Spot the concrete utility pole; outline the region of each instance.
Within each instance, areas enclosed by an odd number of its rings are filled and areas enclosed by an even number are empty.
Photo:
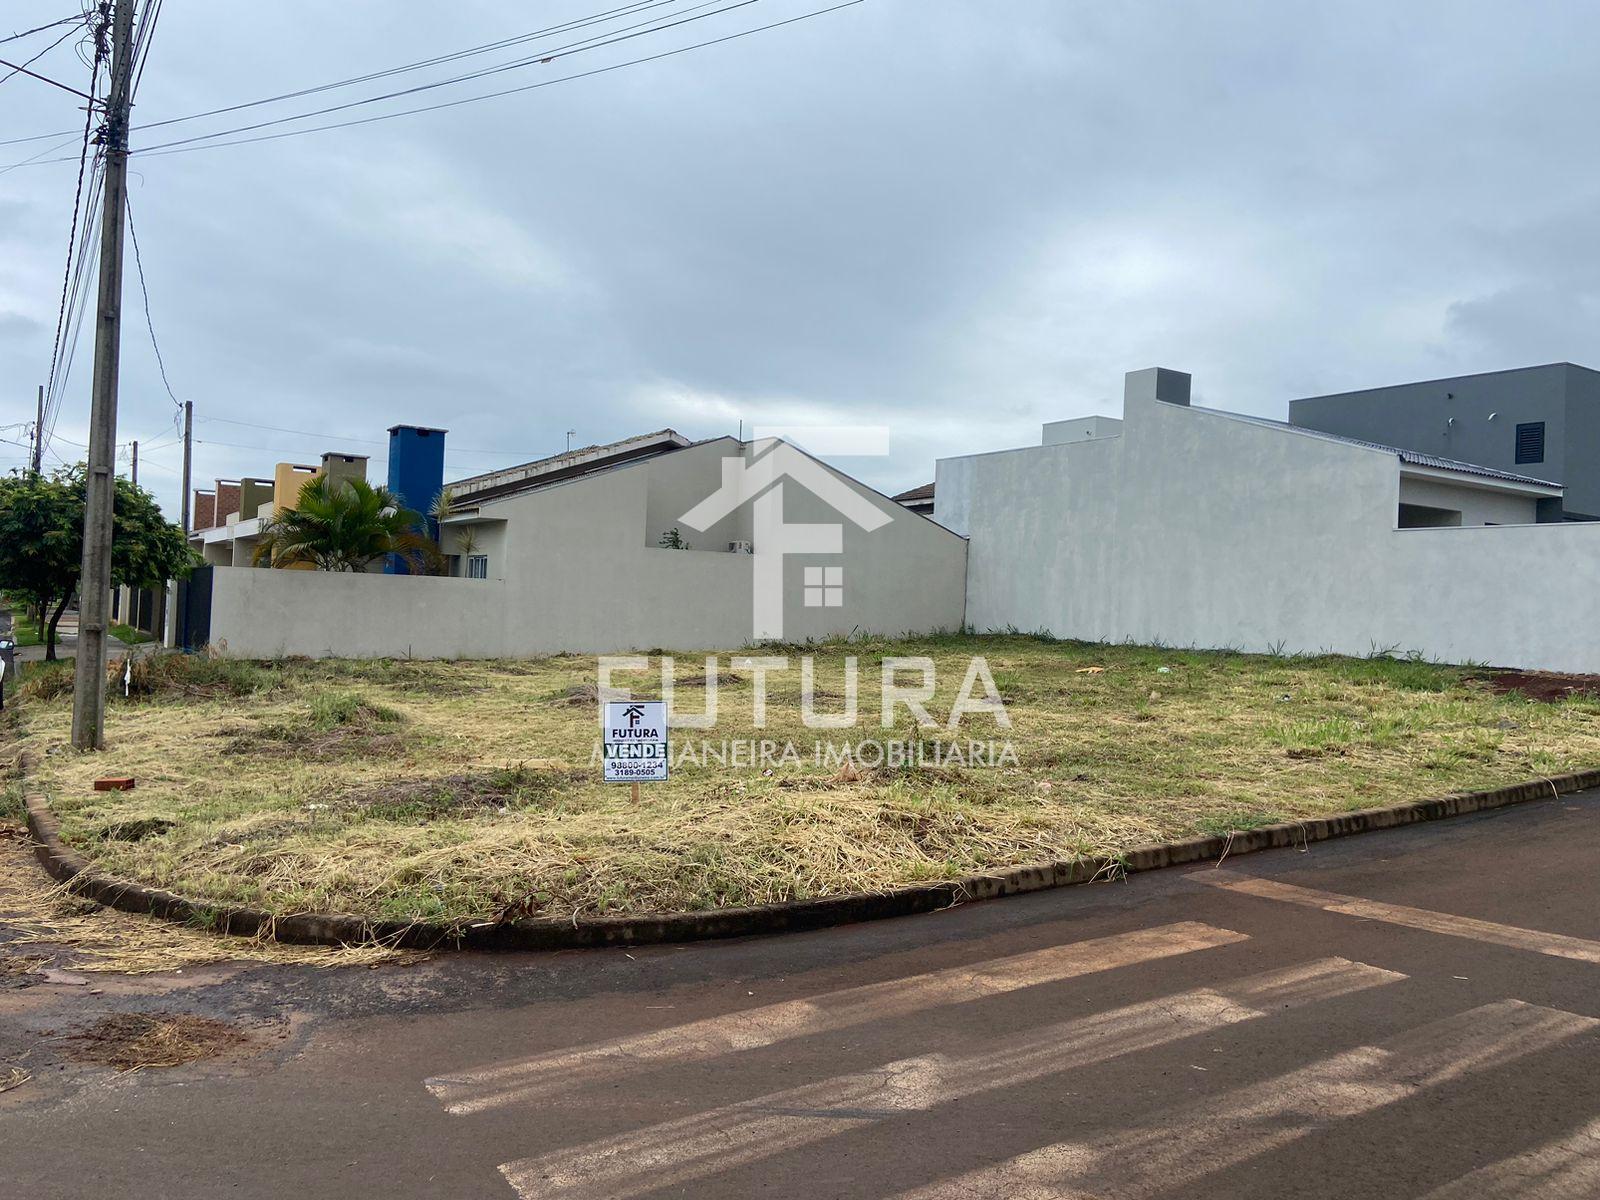
[[[103,208],[82,570],[80,580],[80,615],[76,653],[72,743],[77,750],[103,749],[107,658],[106,645],[111,573],[124,230],[132,65],[132,31],[135,0],[114,0],[111,82],[102,134],[105,157]]]
[[[42,465],[44,402],[44,384],[38,386],[37,410],[32,457],[32,471],[35,476],[40,474]]]
[[[181,524],[186,537],[191,531],[191,474],[193,403],[186,401],[184,407],[183,452],[181,510],[182,517]]]
[[[139,444],[137,440],[131,442],[131,482],[135,487],[138,483],[138,450]]]

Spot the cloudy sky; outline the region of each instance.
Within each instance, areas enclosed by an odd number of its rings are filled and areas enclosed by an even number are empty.
[[[448,427],[452,478],[581,445],[668,426],[697,437],[767,422],[877,422],[891,427],[893,456],[839,464],[889,492],[932,479],[934,458],[1036,441],[1040,421],[1118,410],[1122,372],[1156,364],[1192,371],[1200,402],[1281,418],[1291,396],[1563,359],[1600,366],[1599,282],[1589,255],[1600,244],[1599,25],[1575,3],[1067,3],[1060,0],[867,0],[815,19],[657,61],[461,107],[303,136],[133,158],[130,191],[157,332],[173,390],[197,407],[196,479],[256,474],[333,449],[371,452],[381,478],[384,430],[398,421]],[[625,0],[537,2],[166,0],[138,96],[135,126],[354,76],[592,16]],[[0,428],[32,421],[34,389],[48,374],[77,163],[9,164],[59,145],[83,119],[75,97],[20,75],[0,84],[0,140],[63,131],[64,138],[0,146]],[[569,75],[813,11],[836,0],[758,0],[717,16],[731,1],[671,0],[610,23],[363,85],[134,134],[135,148],[304,112],[505,62],[648,19],[706,18],[618,45],[312,121],[346,119]],[[143,441],[141,477],[176,514],[178,449],[129,260],[120,439]],[[93,345],[84,333],[46,461],[82,455]],[[78,0],[6,0],[0,37],[70,14]],[[68,40],[35,68],[81,88],[89,75]],[[12,62],[49,44],[51,32],[0,45]],[[0,440],[0,471],[22,462],[23,448]]]

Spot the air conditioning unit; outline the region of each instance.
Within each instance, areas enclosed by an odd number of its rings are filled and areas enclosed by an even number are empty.
[[[750,541],[742,540],[728,542],[728,551],[731,553],[742,554],[753,554],[753,546]]]

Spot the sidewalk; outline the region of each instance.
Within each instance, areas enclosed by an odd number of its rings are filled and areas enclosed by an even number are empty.
[[[67,660],[75,657],[77,641],[79,613],[75,610],[70,610],[63,614],[58,630],[56,653],[58,659]],[[28,663],[46,661],[46,646],[17,647],[14,653],[17,663]],[[118,657],[130,650],[128,645],[116,637],[108,635],[108,657]],[[8,611],[0,609],[0,636],[8,636],[13,624],[12,614]],[[152,652],[161,648],[159,642],[141,643],[133,649],[139,653]]]

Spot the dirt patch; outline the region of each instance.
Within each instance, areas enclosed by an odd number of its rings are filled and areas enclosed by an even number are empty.
[[[1575,696],[1589,696],[1600,697],[1600,675],[1586,675],[1507,670],[1490,673],[1485,679],[1492,690],[1500,694],[1516,693],[1537,701],[1548,702],[1559,702]]]
[[[72,1061],[109,1066],[119,1071],[170,1068],[239,1051],[251,1045],[250,1037],[235,1027],[215,1019],[188,1014],[155,1012],[112,1014],[61,1038],[62,1056]]]
[[[343,796],[334,801],[337,808],[356,811],[362,818],[407,823],[421,823],[487,811],[503,812],[548,801],[580,776],[564,764],[543,762],[535,764],[527,763],[483,774],[457,774],[431,778],[392,781]]]

